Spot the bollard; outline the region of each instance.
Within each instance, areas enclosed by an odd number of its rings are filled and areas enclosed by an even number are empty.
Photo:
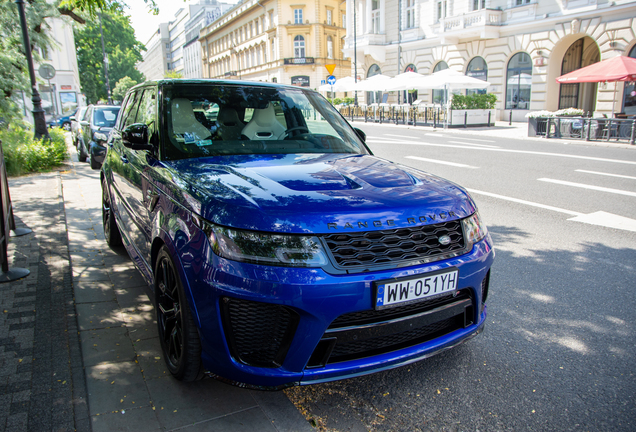
[[[509,117],[509,125],[511,125],[512,121],[512,110],[510,110]]]
[[[630,144],[633,145],[635,144],[636,134],[636,120],[632,120],[631,135],[630,140]]]
[[[467,128],[467,112],[465,112],[464,117],[464,128]],[[451,112],[452,114],[452,111]]]
[[[587,128],[585,141],[590,141],[591,128],[591,124],[592,122],[591,118],[588,118],[587,121]]]
[[[491,127],[491,113],[489,109],[488,116],[488,127]]]

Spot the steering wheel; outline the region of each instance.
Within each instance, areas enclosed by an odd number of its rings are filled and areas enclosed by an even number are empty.
[[[284,139],[288,138],[290,133],[294,131],[299,131],[301,130],[305,132],[303,133],[308,133],[310,132],[308,128],[303,126],[296,126],[298,127],[293,127],[289,129],[286,130],[284,134]]]

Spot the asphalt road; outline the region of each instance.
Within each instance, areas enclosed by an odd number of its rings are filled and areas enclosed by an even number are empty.
[[[378,156],[450,179],[470,190],[493,237],[497,254],[492,273],[486,332],[459,347],[407,367],[355,379],[287,390],[288,395],[321,430],[350,431],[632,431],[636,430],[636,148],[620,148],[559,141],[515,140],[440,131],[403,129],[364,125],[370,148]]]

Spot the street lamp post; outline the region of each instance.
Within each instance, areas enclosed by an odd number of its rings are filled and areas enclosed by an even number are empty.
[[[44,111],[42,107],[40,94],[37,89],[36,79],[31,51],[31,45],[28,33],[27,24],[24,8],[24,0],[15,0],[16,5],[17,3],[23,38],[24,49],[29,71],[32,90],[33,113],[35,130],[35,138],[40,139],[44,137],[50,140],[50,137],[47,129]]]
[[[108,72],[108,57],[105,51],[105,45],[103,36],[102,23],[102,13],[99,14],[100,30],[100,35],[103,55],[104,63],[104,69],[106,85],[108,103],[112,105],[112,98]]]
[[[357,83],[357,31],[356,4],[357,0],[353,0],[353,12],[354,24],[353,22],[354,32],[354,82]],[[358,100],[357,89],[354,92],[354,104],[357,108],[358,104]]]

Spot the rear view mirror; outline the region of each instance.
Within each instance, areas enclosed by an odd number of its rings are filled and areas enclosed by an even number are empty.
[[[148,129],[147,125],[142,123],[133,124],[126,127],[122,133],[122,143],[125,147],[130,148],[134,150],[152,150],[153,146],[149,144]]]

